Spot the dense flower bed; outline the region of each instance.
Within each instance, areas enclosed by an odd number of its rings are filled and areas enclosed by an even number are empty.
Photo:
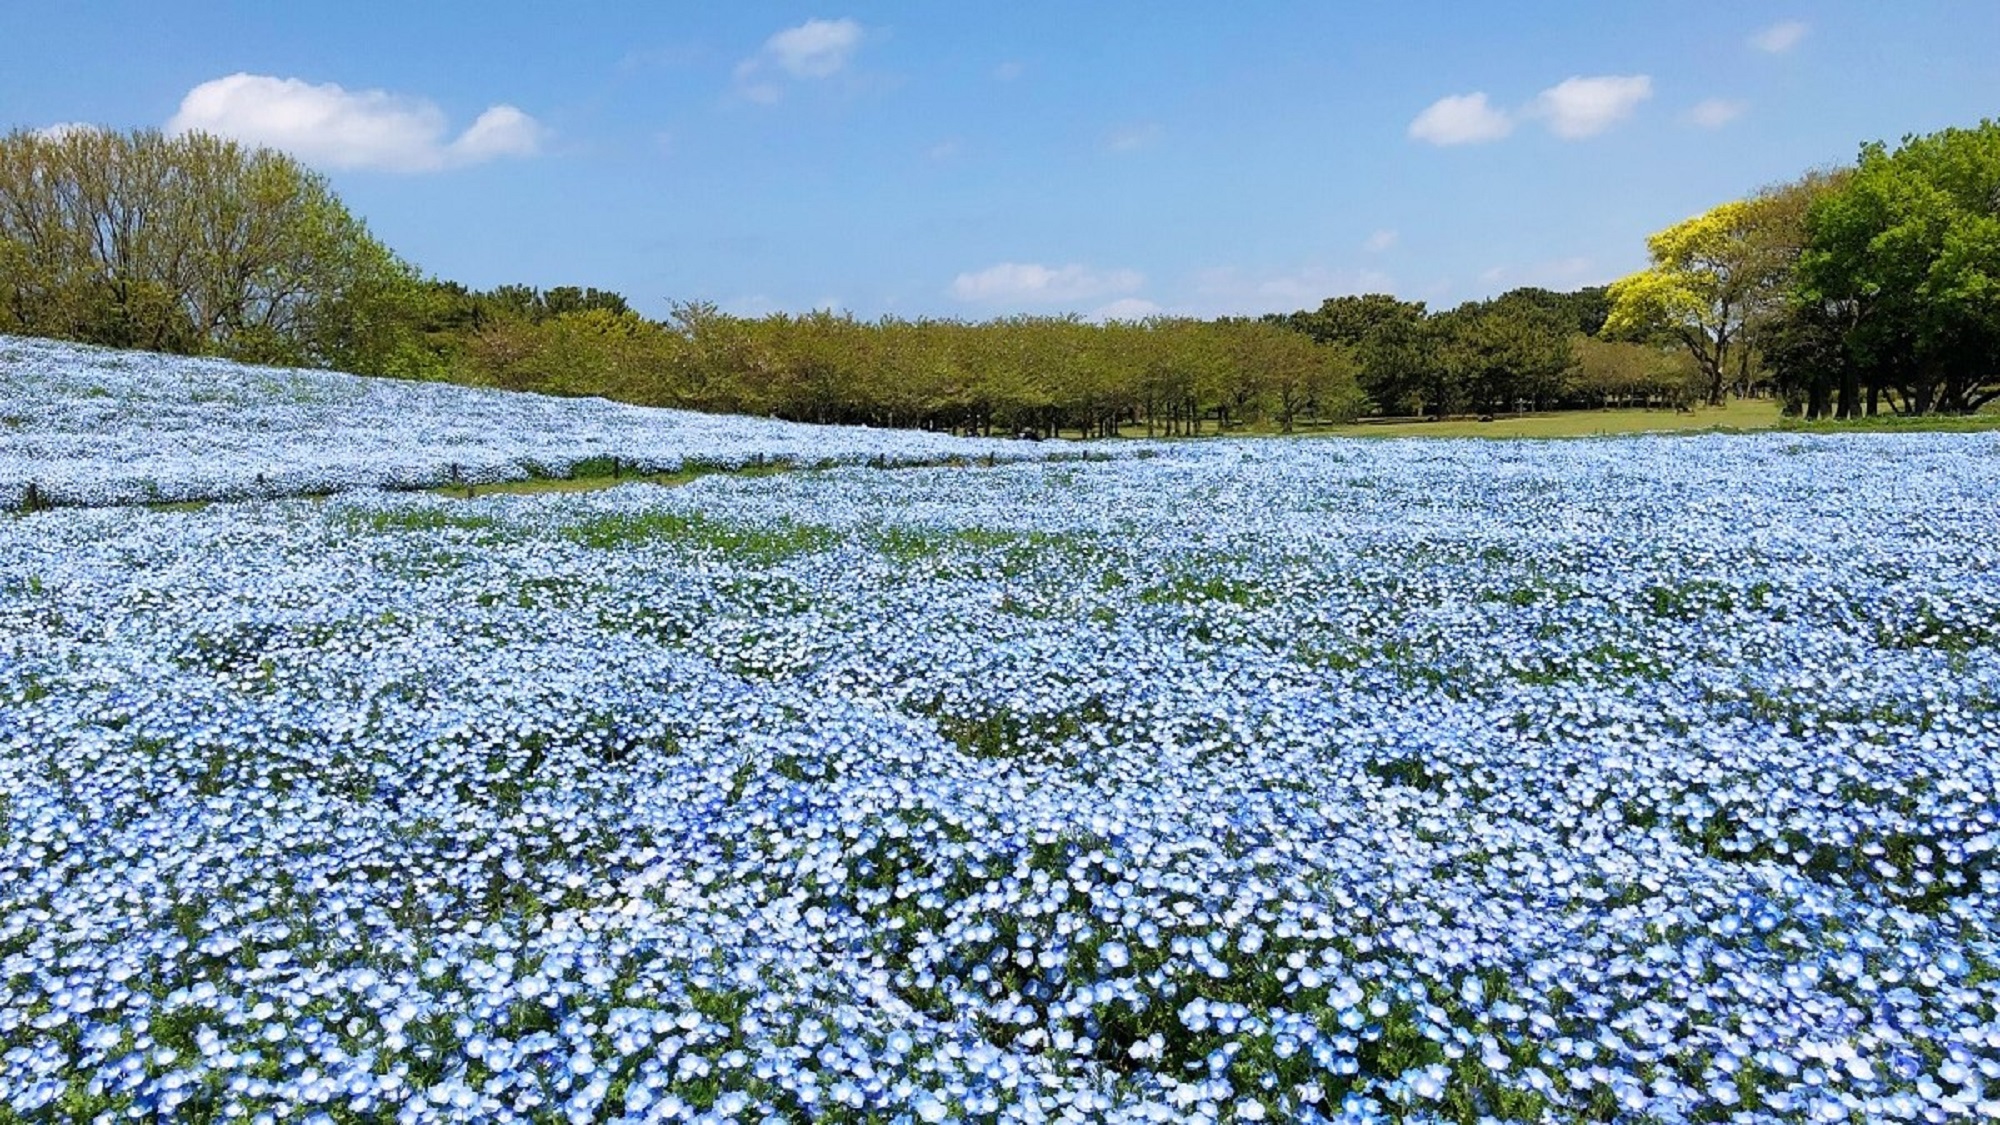
[[[0,512],[40,503],[89,506],[138,502],[262,498],[327,493],[365,487],[412,488],[569,475],[580,466],[601,472],[612,459],[640,473],[671,472],[687,466],[737,467],[753,463],[906,465],[951,460],[1025,460],[1072,455],[1065,447],[857,427],[817,426],[425,383],[365,378],[323,371],[247,367],[228,362],[93,348],[53,341],[0,336]]]
[[[55,511],[0,522],[0,1117],[354,1120],[1920,1121],[2000,1116],[2000,443],[1988,436],[1763,437],[1542,444],[1277,442],[1204,446],[1118,463],[823,473],[476,501],[381,494],[164,511]]]

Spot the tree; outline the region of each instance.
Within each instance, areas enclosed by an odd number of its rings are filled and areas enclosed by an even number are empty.
[[[1697,400],[1704,390],[1701,375],[1684,349],[1664,345],[1604,340],[1578,334],[1571,342],[1571,364],[1565,376],[1564,395],[1600,407],[1635,404],[1683,407]]]
[[[1709,405],[1721,405],[1732,377],[1743,394],[1756,382],[1752,364],[1761,341],[1785,315],[1792,297],[1793,278],[1807,240],[1806,216],[1817,199],[1840,190],[1846,171],[1814,171],[1793,182],[1769,187],[1748,198],[1726,203],[1648,238],[1653,267],[1612,284],[1608,294],[1611,306],[1602,334],[1640,341],[1664,336],[1684,346],[1704,377]]]
[[[1722,405],[1730,360],[1738,347],[1746,304],[1756,284],[1751,245],[1755,214],[1749,202],[1728,202],[1647,238],[1652,267],[1614,283],[1609,290],[1611,309],[1604,327],[1609,335],[1631,339],[1664,334],[1684,345],[1706,380],[1709,405]]]
[[[1315,311],[1291,314],[1285,322],[1319,342],[1348,346],[1358,366],[1359,384],[1379,411],[1393,413],[1426,405],[1422,382],[1432,363],[1423,302],[1406,302],[1384,293],[1329,298]]]
[[[1428,386],[1435,413],[1443,414],[1469,406],[1483,413],[1523,406],[1534,408],[1558,395],[1571,360],[1570,339],[1574,318],[1531,295],[1536,291],[1518,290],[1487,302],[1471,302],[1432,319],[1436,343]]]
[[[1610,312],[1610,302],[1606,286],[1592,286],[1569,292],[1554,291],[1536,287],[1523,287],[1508,291],[1494,300],[1505,303],[1530,306],[1548,313],[1566,325],[1568,332],[1595,337],[1602,328]]]
[[[1799,263],[1798,301],[1803,316],[1841,334],[1844,346],[1841,386],[1845,414],[1848,381],[1857,370],[1869,373],[1871,407],[1877,394],[1890,394],[1894,408],[1906,413],[1969,412],[2000,397],[2000,122],[1988,121],[1973,129],[1952,129],[1906,140],[1893,153],[1880,143],[1864,146],[1852,178],[1813,203],[1807,217],[1808,241]]]
[[[154,130],[121,134],[78,128],[54,137],[18,131],[0,139],[0,299],[10,329],[118,346],[219,354],[247,360],[314,364],[393,374],[427,374],[428,355],[413,316],[419,284],[414,272],[379,244],[333,195],[323,179],[282,154],[196,133],[167,137]]]
[[[1254,376],[1265,403],[1282,432],[1291,433],[1297,420],[1308,413],[1321,418],[1347,422],[1360,414],[1365,399],[1356,381],[1356,366],[1347,349],[1339,345],[1321,344],[1275,325],[1246,323],[1237,329],[1239,366]]]

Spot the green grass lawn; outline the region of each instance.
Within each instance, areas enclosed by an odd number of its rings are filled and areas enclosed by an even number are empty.
[[[1686,414],[1664,409],[1581,410],[1519,415],[1500,415],[1488,423],[1474,419],[1418,422],[1362,423],[1304,429],[1299,433],[1354,437],[1424,437],[1549,438],[1718,429],[1735,431],[1777,428],[1782,421],[1779,404],[1771,399],[1733,400],[1718,408],[1699,407]]]
[[[608,469],[590,466],[577,476],[564,478],[544,477],[522,480],[479,484],[475,486],[457,485],[440,486],[430,490],[444,495],[464,497],[469,492],[476,496],[505,495],[528,495],[593,491],[625,483],[646,483],[668,486],[685,484],[706,476],[723,473],[745,476],[765,476],[794,470],[794,466],[780,463],[730,468],[707,466],[692,466],[673,473],[645,474],[628,469],[614,477]]]

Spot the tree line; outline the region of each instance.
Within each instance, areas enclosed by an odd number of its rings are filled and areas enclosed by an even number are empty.
[[[826,311],[747,318],[729,315],[704,302],[676,303],[663,321],[642,318],[609,293],[576,308],[575,290],[474,292],[440,285],[441,312],[431,321],[434,344],[456,377],[485,385],[558,394],[596,394],[642,404],[776,416],[793,420],[1007,434],[1114,436],[1130,429],[1158,436],[1191,435],[1260,423],[1288,431],[1305,420],[1350,420],[1365,408],[1347,353],[1270,321],[1155,318],[1142,322],[1095,324],[1073,317],[1017,317],[973,323],[954,320],[885,318],[870,322]]]
[[[1613,339],[1602,333],[1611,306],[1605,287],[1590,287],[1569,293],[1526,287],[1436,313],[1427,312],[1424,304],[1381,294],[1329,298],[1317,309],[1278,317],[1283,323],[1324,343],[1345,348],[1354,358],[1359,386],[1377,413],[1426,417],[1617,406],[1684,407],[1694,399],[1695,369],[1686,357],[1657,338]]]
[[[1969,413],[2000,398],[2000,121],[1910,138],[1894,149],[1879,143],[1864,145],[1855,166],[1815,172],[1685,220],[1649,238],[1650,268],[1612,285],[1609,334],[1677,341],[1701,371],[1707,400],[1719,404],[1731,384],[1762,376],[1782,395],[1787,411],[1810,419],[1873,416],[1886,407],[1898,414]]]
[[[1864,148],[1855,167],[1810,174],[1671,226],[1649,239],[1650,268],[1609,286],[1563,292],[1529,288],[1439,311],[1383,294],[1332,297],[1315,309],[1263,317],[1091,323],[1076,317],[863,320],[829,312],[738,317],[701,302],[673,303],[659,320],[641,315],[621,294],[592,288],[509,285],[483,291],[423,276],[376,240],[318,176],[284,155],[198,134],[80,131],[0,137],[0,330],[157,350],[797,419],[989,433],[1194,435],[1252,425],[1280,430],[1373,414],[1435,416],[1619,405],[1675,407],[1768,389],[1807,416],[1974,410],[2000,394],[2000,128],[1992,124]]]

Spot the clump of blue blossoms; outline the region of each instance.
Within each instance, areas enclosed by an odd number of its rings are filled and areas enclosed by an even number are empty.
[[[214,504],[194,510],[64,509],[0,518],[0,1120],[1165,1122],[1950,1122],[2000,1117],[2000,449],[1992,435],[1762,436],[1549,443],[1281,441],[1161,447],[1144,459],[816,472],[477,500],[380,492]]]
[[[596,399],[563,398],[297,369],[252,368],[226,361],[121,351],[0,335],[0,512],[50,505],[82,506],[286,497],[371,488],[416,489],[613,472],[648,474],[753,466],[910,465],[958,460],[988,463],[1072,456],[1059,446],[848,426],[812,426],[758,418],[637,407]]]

